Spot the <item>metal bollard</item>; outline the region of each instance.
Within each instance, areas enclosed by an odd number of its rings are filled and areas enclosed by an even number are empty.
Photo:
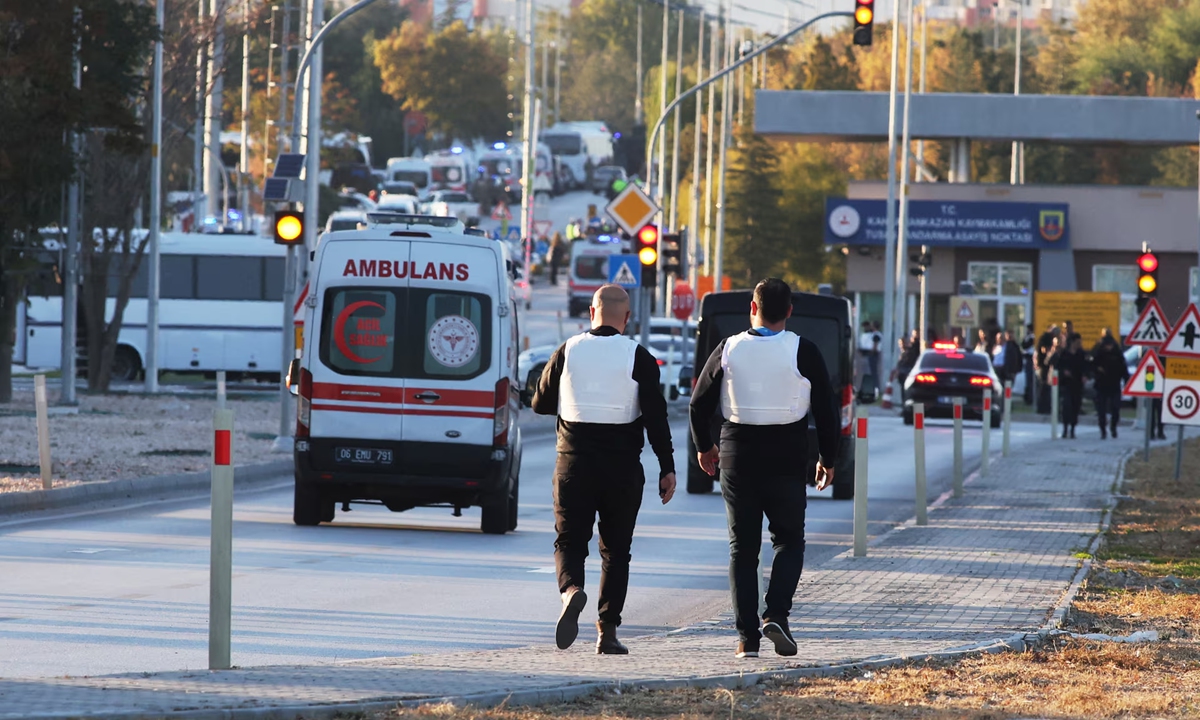
[[[231,436],[233,429],[233,411],[226,409],[217,409],[214,418],[214,444],[211,475],[210,596],[209,635],[209,669],[231,669],[231,650],[232,520],[234,472],[232,464]]]
[[[1181,473],[1181,467],[1183,456],[1184,428],[1182,424],[1177,426],[1178,433],[1177,435],[1176,452],[1174,470],[1174,479],[1179,481]]]
[[[914,430],[914,449],[916,484],[915,489],[916,517],[916,524],[920,526],[927,525],[927,500],[925,442],[925,412],[923,403],[914,403],[913,408]]]
[[[868,416],[865,408],[857,408],[855,421],[856,433],[853,520],[853,557],[865,557],[867,553],[867,533],[868,449],[867,433],[868,427]]]
[[[1051,368],[1049,372],[1051,391],[1051,412],[1050,435],[1052,440],[1058,438],[1057,429],[1059,422],[1059,395],[1058,374],[1056,369]]]
[[[1152,435],[1152,422],[1153,402],[1152,398],[1145,397],[1141,399],[1141,405],[1145,421],[1143,461],[1148,463],[1150,454],[1150,446]]]
[[[1002,457],[1008,457],[1010,450],[1010,437],[1012,410],[1012,381],[1005,381],[1004,388],[1004,394],[1002,426]]]
[[[45,375],[39,374],[34,377],[36,422],[41,482],[43,489],[52,489],[52,463],[48,421],[48,405],[46,391],[46,380]]]
[[[963,397],[955,397],[953,401],[953,416],[954,420],[953,439],[953,497],[962,497],[963,488]]]
[[[983,401],[981,447],[981,457],[980,476],[986,476],[987,474],[990,450],[990,437],[992,402],[992,393],[989,391],[985,391]]]

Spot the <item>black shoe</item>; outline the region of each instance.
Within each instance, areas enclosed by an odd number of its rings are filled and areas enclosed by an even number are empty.
[[[1070,430],[1070,439],[1075,439],[1076,437],[1075,430],[1075,426],[1072,426]]]
[[[786,619],[781,621],[765,620],[762,631],[765,637],[773,643],[777,654],[781,656],[795,656],[798,651],[797,645],[790,633]]]
[[[1117,426],[1113,425],[1111,429],[1111,434],[1114,439],[1118,439],[1118,431]]]
[[[1158,440],[1165,440],[1167,439],[1165,435],[1161,433],[1156,436]]]
[[[750,641],[746,640],[738,642],[736,656],[738,658],[757,658],[759,655],[759,640]]]
[[[573,587],[562,593],[563,607],[556,628],[556,644],[559,649],[568,649],[578,636],[578,618],[586,603],[586,595],[582,589],[577,587]]]
[[[616,631],[617,625],[600,621],[596,624],[598,632],[598,638],[596,648],[596,654],[628,655],[628,648],[621,643],[617,638]]]

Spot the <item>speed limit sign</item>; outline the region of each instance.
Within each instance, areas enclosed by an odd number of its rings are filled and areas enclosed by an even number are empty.
[[[1167,358],[1161,420],[1165,424],[1188,425],[1200,425],[1200,360],[1185,358]]]

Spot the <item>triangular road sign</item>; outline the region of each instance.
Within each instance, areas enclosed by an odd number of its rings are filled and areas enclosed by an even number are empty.
[[[1143,345],[1158,347],[1163,344],[1171,332],[1171,326],[1167,323],[1165,314],[1156,299],[1151,298],[1139,317],[1126,339],[1126,345]]]
[[[964,325],[974,325],[975,314],[969,302],[964,300],[955,314],[955,320],[963,322]]]
[[[1136,397],[1162,397],[1165,381],[1165,372],[1163,366],[1156,353],[1152,348],[1145,352],[1137,368],[1124,387],[1123,394]]]
[[[497,203],[492,211],[491,218],[497,220],[512,220],[512,215],[507,205],[501,203]]]
[[[618,285],[625,286],[636,286],[640,284],[637,278],[632,271],[628,261],[620,262],[620,266],[615,274],[611,282]]]
[[[1166,339],[1160,347],[1161,354],[1166,355],[1200,357],[1200,311],[1193,302],[1186,309]]]

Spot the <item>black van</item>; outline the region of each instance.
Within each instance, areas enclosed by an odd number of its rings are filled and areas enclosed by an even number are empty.
[[[814,342],[820,350],[827,366],[833,386],[841,390],[835,394],[841,406],[835,409],[841,420],[839,459],[836,466],[832,491],[834,499],[849,499],[853,497],[854,477],[854,439],[851,432],[854,411],[853,372],[853,333],[850,302],[844,297],[795,292],[793,296],[793,313],[787,322],[787,329]],[[750,328],[750,306],[752,290],[708,294],[702,299],[694,365],[698,374],[719,342]],[[689,493],[711,493],[714,486],[714,478],[703,472],[697,461],[697,453],[689,432],[687,489]],[[810,421],[808,442],[809,458],[805,472],[807,482],[815,486],[815,467],[818,451],[815,429]],[[714,419],[715,426],[720,424],[719,414]],[[720,435],[714,426],[714,437]]]

